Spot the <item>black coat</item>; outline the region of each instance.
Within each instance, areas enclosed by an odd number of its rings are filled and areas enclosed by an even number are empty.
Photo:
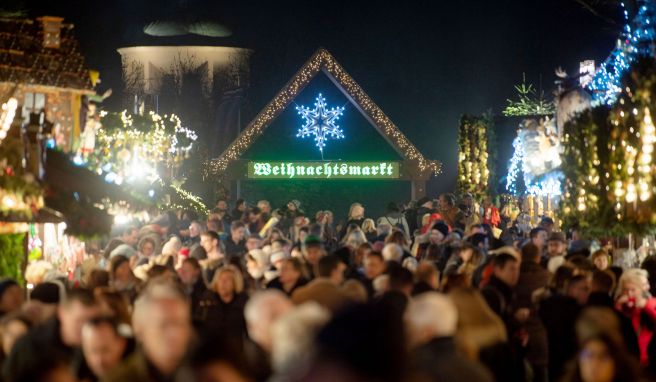
[[[195,321],[200,323],[200,331],[209,335],[217,334],[227,336],[236,339],[240,339],[246,336],[246,325],[244,315],[244,308],[249,296],[243,293],[237,293],[229,303],[225,303],[214,291],[208,290],[205,295],[201,300],[194,314]]]
[[[640,349],[638,343],[638,339],[634,328],[631,319],[615,309],[615,301],[608,294],[600,292],[594,292],[589,295],[587,306],[590,307],[605,307],[611,310],[616,316],[620,324],[621,335],[622,334],[628,351],[635,356],[639,362],[640,356]]]
[[[188,380],[187,376],[183,368],[178,369],[173,375],[169,376],[162,375],[146,357],[142,350],[138,349],[101,380],[104,382],[125,382],[129,381],[152,382],[175,382]]]
[[[469,360],[458,352],[452,337],[443,337],[441,338],[436,338],[425,344],[419,347],[413,352],[412,357],[414,371],[422,377],[429,381],[450,382],[450,381],[487,382],[494,381],[490,372],[480,364]]]
[[[550,381],[558,381],[563,376],[566,364],[575,356],[578,348],[575,326],[581,308],[574,298],[559,294],[553,294],[539,303],[538,313],[547,332],[548,346],[548,356],[549,360],[548,369],[549,377]]]
[[[300,277],[294,285],[289,291],[285,291],[283,286],[278,276],[269,282],[266,286],[267,289],[276,289],[281,291],[287,295],[287,296],[291,297],[294,291],[300,287],[305,286],[309,281],[303,277]]]

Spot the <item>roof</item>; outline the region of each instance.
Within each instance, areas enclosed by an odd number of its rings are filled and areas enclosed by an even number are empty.
[[[60,41],[60,48],[46,48],[43,44],[43,28],[41,22],[32,19],[20,18],[0,18],[0,82],[7,82],[46,86],[85,91],[92,91],[92,86],[84,58],[80,52],[78,42],[74,35],[72,24],[61,24]]]
[[[399,154],[403,158],[412,165],[417,175],[426,177],[441,173],[441,162],[426,159],[398,128],[343,68],[327,50],[319,48],[269,103],[255,117],[242,132],[218,158],[211,161],[209,167],[209,173],[216,175],[224,174],[230,163],[238,159],[264,131],[274,119],[278,117],[313,78],[321,72],[328,76],[337,87]]]

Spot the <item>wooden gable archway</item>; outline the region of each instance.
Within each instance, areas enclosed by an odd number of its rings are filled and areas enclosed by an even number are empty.
[[[234,171],[243,154],[255,140],[259,138],[266,129],[289,105],[306,86],[321,72],[327,76],[352,104],[401,157],[405,175],[401,180],[411,180],[412,188],[411,194],[413,199],[424,196],[426,191],[425,183],[430,177],[441,173],[441,162],[426,159],[413,144],[343,68],[327,50],[320,47],[276,95],[255,117],[240,134],[218,158],[211,160],[205,170],[205,175],[223,181],[238,179],[240,171]]]

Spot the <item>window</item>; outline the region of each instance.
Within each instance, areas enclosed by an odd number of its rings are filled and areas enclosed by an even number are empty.
[[[22,113],[24,123],[28,123],[30,113],[38,113],[45,109],[46,97],[44,93],[36,93],[26,92],[24,98]]]

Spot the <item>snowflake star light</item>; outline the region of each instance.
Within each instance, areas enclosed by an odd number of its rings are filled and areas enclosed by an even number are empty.
[[[325,141],[328,139],[339,139],[344,138],[343,132],[336,123],[336,122],[343,113],[345,107],[334,107],[328,110],[324,98],[320,93],[316,99],[314,110],[304,106],[297,106],[298,113],[305,121],[304,125],[298,130],[297,137],[306,138],[304,137],[313,136],[317,146],[322,153],[326,144]]]

